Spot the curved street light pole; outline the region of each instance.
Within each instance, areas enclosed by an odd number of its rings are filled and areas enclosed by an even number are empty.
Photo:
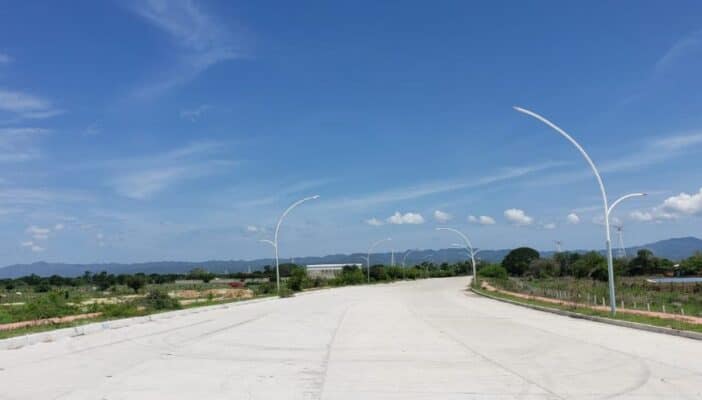
[[[457,229],[444,227],[440,227],[435,229],[438,231],[449,231],[455,233],[461,237],[465,244],[465,248],[469,253],[471,260],[473,275],[471,285],[475,286],[477,282],[476,268],[475,259],[475,255],[476,253],[470,241],[467,236]]]
[[[613,259],[611,245],[611,236],[609,218],[610,212],[618,203],[627,198],[632,197],[639,196],[639,193],[624,196],[613,203],[611,208],[609,205],[605,187],[598,170],[590,157],[580,144],[567,133],[559,127],[544,117],[532,111],[519,107],[514,106],[514,109],[519,112],[530,116],[540,121],[556,131],[569,141],[573,145],[575,146],[588,163],[597,180],[600,190],[602,198],[605,228],[606,244],[608,272],[608,282],[610,298],[610,307],[612,315],[616,314],[616,304],[614,280]]]
[[[304,198],[294,203],[287,208],[280,217],[277,223],[273,241],[272,245],[273,245],[275,251],[276,269],[276,289],[279,294],[280,292],[280,279],[278,245],[279,244],[278,240],[279,230],[283,220],[287,215],[290,212],[296,207],[305,202],[311,200],[319,199],[320,195],[315,195],[308,197]]]
[[[375,247],[381,243],[393,240],[389,237],[387,238],[378,240],[371,245],[368,250],[366,259],[367,267],[367,278],[369,284],[370,282],[370,254]]]

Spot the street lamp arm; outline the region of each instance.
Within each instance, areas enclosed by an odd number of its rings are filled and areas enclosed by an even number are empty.
[[[618,204],[627,199],[635,197],[645,196],[648,194],[646,193],[632,193],[623,196],[614,201],[609,207],[608,211],[607,209],[607,214],[610,215],[613,210]]]
[[[262,239],[258,242],[266,243],[274,247],[276,247],[276,245],[274,241],[266,239]]]
[[[453,232],[459,235],[463,240],[469,249],[473,252],[473,247],[470,241],[467,236],[458,230],[453,228],[441,227],[435,229],[438,231],[444,230],[448,231]]]
[[[296,207],[305,202],[311,200],[317,199],[321,196],[317,195],[304,198],[294,203],[287,208],[280,217],[277,223],[274,238],[275,243],[277,243],[279,230],[283,220],[287,215],[290,212]]]
[[[544,117],[534,112],[520,107],[514,106],[514,109],[519,112],[530,116],[540,121],[553,129],[564,137],[576,147],[585,159],[591,168],[598,182],[602,196],[605,213],[607,213],[609,209],[607,196],[605,188],[599,172],[591,158],[578,142],[562,129]],[[607,234],[607,240],[610,240],[609,229],[609,223],[608,218],[605,218],[605,222]]]

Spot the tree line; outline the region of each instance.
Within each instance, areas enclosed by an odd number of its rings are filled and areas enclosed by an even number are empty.
[[[568,252],[557,252],[550,258],[542,258],[537,250],[527,247],[520,247],[509,252],[499,265],[493,265],[479,273],[485,277],[527,276],[536,278],[569,276],[577,278],[588,278],[605,282],[608,278],[606,258],[599,252],[593,251],[584,253]],[[635,257],[627,258],[615,258],[613,264],[615,275],[622,276],[662,275],[681,276],[694,276],[702,274],[702,252],[698,252],[676,264],[668,259],[656,256],[649,249],[639,249]]]

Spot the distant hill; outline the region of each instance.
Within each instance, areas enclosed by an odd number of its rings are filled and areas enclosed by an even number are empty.
[[[673,260],[680,260],[688,257],[699,251],[702,251],[702,240],[695,237],[685,237],[681,238],[675,238],[664,240],[641,246],[627,249],[627,253],[633,255],[638,250],[643,248],[651,250],[655,255]]]
[[[269,258],[246,261],[242,260],[190,262],[178,261],[166,261],[125,264],[116,263],[94,264],[73,264],[38,262],[30,264],[16,264],[0,268],[0,278],[14,278],[34,273],[41,276],[59,275],[64,276],[81,276],[85,271],[96,272],[106,271],[117,274],[124,273],[184,273],[198,267],[204,268],[211,272],[220,273],[227,271],[231,273],[261,269],[266,265],[274,265],[274,260]],[[686,258],[698,251],[702,251],[702,240],[694,237],[683,237],[664,240],[644,245],[627,248],[627,255],[633,255],[640,249],[648,249],[658,256],[676,260]],[[406,260],[407,265],[414,265],[426,261],[438,263],[446,262],[450,263],[467,259],[467,253],[462,249],[450,248],[435,250],[418,250],[410,252]],[[351,254],[337,254],[318,257],[302,257],[291,260],[298,264],[342,263],[347,264],[364,262],[366,254],[355,253]],[[479,254],[480,259],[490,262],[500,262],[510,249],[482,250]],[[371,264],[381,263],[389,264],[392,257],[391,253],[375,253],[371,255]],[[395,254],[395,263],[401,265],[405,252]],[[554,252],[542,252],[542,256],[550,256]],[[291,258],[284,258],[281,262],[290,262]],[[588,250],[576,250],[583,253]]]

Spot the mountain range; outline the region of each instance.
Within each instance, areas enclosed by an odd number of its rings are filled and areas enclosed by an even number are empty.
[[[178,261],[161,261],[126,264],[120,263],[78,264],[39,262],[28,264],[15,264],[0,268],[0,278],[14,278],[31,274],[43,276],[59,275],[64,276],[77,276],[89,271],[95,273],[103,271],[116,274],[145,273],[184,273],[199,267],[215,273],[236,272],[261,269],[267,265],[274,265],[274,260],[269,258],[250,260],[214,260],[198,262]],[[702,240],[694,237],[668,239],[626,249],[627,255],[632,256],[640,249],[649,249],[657,256],[675,260],[679,260],[689,257],[698,251],[702,251]],[[450,263],[467,259],[466,250],[457,248],[414,250],[407,254],[406,265],[414,265],[426,261],[437,263],[446,262]],[[281,263],[292,262],[303,265],[314,264],[339,264],[364,263],[366,254],[355,253],[351,254],[340,254],[281,259]],[[491,262],[500,262],[511,249],[481,250],[479,254],[480,259]],[[371,264],[389,264],[394,255],[390,253],[372,253]],[[401,265],[406,252],[394,253],[395,264]],[[551,256],[553,251],[541,252],[542,256]],[[588,250],[571,250],[580,253]],[[616,256],[619,250],[614,249]]]

